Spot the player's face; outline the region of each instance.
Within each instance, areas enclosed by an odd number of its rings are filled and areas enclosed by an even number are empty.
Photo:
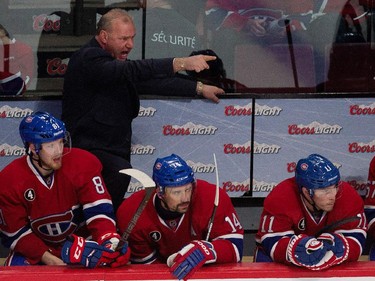
[[[110,53],[115,58],[119,60],[126,60],[130,52],[134,46],[134,38],[136,33],[134,25],[130,22],[125,24],[121,19],[114,19],[110,29],[106,31],[101,31],[105,34],[101,35],[104,37],[104,49]]]
[[[38,154],[37,154],[41,163],[43,168],[40,172],[43,174],[46,172],[43,170],[58,170],[62,165],[62,159],[64,144],[64,139],[59,139],[51,142],[47,142],[42,144]],[[37,167],[39,167],[38,164]]]
[[[327,212],[332,211],[333,208],[336,200],[336,195],[338,191],[338,185],[332,185],[325,188],[323,188],[315,189],[313,199],[315,203],[316,207],[317,207],[322,210]]]
[[[164,202],[167,206],[167,208],[171,211],[182,213],[184,213],[188,210],[190,203],[193,188],[192,183],[190,183],[183,186],[177,187],[166,187],[164,197]]]

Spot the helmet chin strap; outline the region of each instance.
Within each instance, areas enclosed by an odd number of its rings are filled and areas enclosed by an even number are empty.
[[[182,216],[182,213],[181,213],[171,210],[166,202],[162,197],[163,196],[157,196],[155,200],[155,205],[157,209],[159,214],[163,219],[167,219],[174,218]]]
[[[38,159],[38,162],[37,162],[40,168],[46,171],[53,171],[53,169],[52,168],[48,168],[48,169],[43,167],[43,166],[40,159]]]
[[[36,162],[37,162],[38,166],[42,169],[46,171],[53,171],[53,169],[51,168],[44,168],[41,161],[40,157],[36,158],[35,159],[34,154],[33,152],[28,150],[27,153],[30,157],[30,158]]]
[[[161,206],[169,212],[175,213],[179,213],[175,211],[170,209],[169,206],[162,196],[160,197],[159,197],[161,202]]]
[[[309,204],[310,204],[313,209],[312,213],[313,213],[314,217],[317,213],[318,215],[322,210],[317,207],[311,195],[310,194],[309,198],[305,196],[305,195],[302,191],[302,195],[305,200]]]

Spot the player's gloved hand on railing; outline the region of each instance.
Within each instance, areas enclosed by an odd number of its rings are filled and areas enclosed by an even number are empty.
[[[298,266],[307,268],[313,270],[322,270],[330,267],[335,264],[336,258],[331,250],[325,247],[323,242],[318,240],[314,237],[301,234],[299,235],[293,235],[291,238],[287,248],[287,256],[289,261],[294,264]]]
[[[217,256],[213,246],[211,243],[201,240],[194,240],[189,244],[182,248],[179,252],[175,253],[168,257],[167,261],[167,265],[170,267],[170,271],[174,276],[180,280],[185,280],[191,277],[199,268],[205,264],[214,263],[216,260]]]
[[[114,268],[116,267],[120,267],[128,264],[130,259],[131,251],[127,243],[124,243],[121,247],[121,248],[116,251],[121,254],[112,262],[110,263],[110,267]]]
[[[130,252],[131,254],[130,248],[129,248],[127,243],[122,244],[119,249],[118,246],[121,238],[119,234],[117,233],[107,233],[99,238],[98,243],[103,246],[113,251],[116,251],[120,253],[118,257],[112,262],[110,264],[111,267],[119,267],[128,264],[130,257]]]
[[[323,242],[324,246],[328,250],[332,251],[336,258],[335,264],[339,264],[343,262],[348,258],[349,250],[349,244],[347,240],[342,234],[330,233],[323,233],[317,238],[318,240]]]
[[[106,247],[107,248],[112,250],[115,251],[118,245],[120,240],[120,236],[118,233],[112,232],[101,236],[98,240],[98,244]]]
[[[87,241],[82,237],[77,236],[73,234],[73,235],[68,237],[62,248],[61,255],[63,261],[67,264],[81,264],[88,268],[92,268],[109,264],[115,261],[120,254],[119,252],[115,252],[105,247],[100,245],[96,242],[92,241]]]

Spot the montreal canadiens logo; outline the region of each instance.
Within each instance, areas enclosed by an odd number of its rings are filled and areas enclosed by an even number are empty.
[[[35,192],[33,188],[31,188],[27,189],[24,193],[24,198],[28,201],[34,201],[35,199]]]
[[[27,118],[26,116],[25,122],[28,123],[32,122],[33,118],[32,116],[28,116]]]
[[[300,167],[301,167],[301,170],[306,171],[308,168],[308,164],[304,163],[302,163]]]
[[[162,166],[163,165],[159,162],[155,164],[155,169],[160,170]]]
[[[161,238],[161,233],[158,231],[153,231],[149,233],[150,238],[155,242],[158,242]]]

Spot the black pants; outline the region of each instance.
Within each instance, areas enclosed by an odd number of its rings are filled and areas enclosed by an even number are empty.
[[[129,184],[130,180],[130,176],[120,173],[119,174],[119,170],[130,168],[132,167],[129,161],[117,155],[112,154],[105,151],[99,150],[90,150],[101,162],[103,166],[102,175],[107,189],[111,196],[114,209],[115,213],[123,200]]]

